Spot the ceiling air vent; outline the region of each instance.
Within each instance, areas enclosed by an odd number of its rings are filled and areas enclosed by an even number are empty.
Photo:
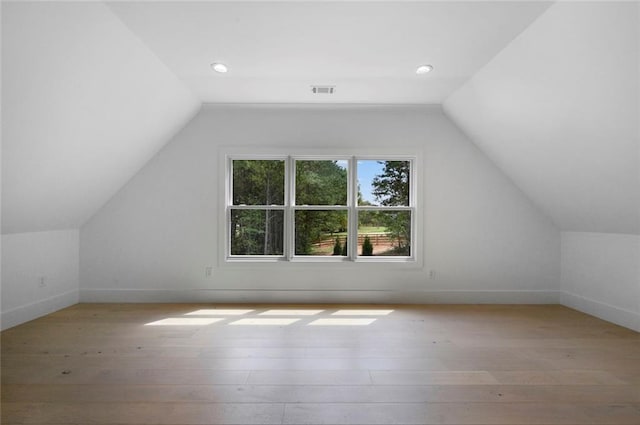
[[[313,85],[315,86],[311,86],[312,93],[317,94],[333,94],[335,90],[335,86],[327,86]]]

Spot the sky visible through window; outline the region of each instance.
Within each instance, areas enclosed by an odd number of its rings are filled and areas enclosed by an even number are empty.
[[[362,160],[357,162],[358,183],[363,200],[375,204],[375,196],[372,194],[373,188],[371,184],[374,177],[382,173],[384,166],[380,161],[374,160]],[[342,168],[347,170],[348,161],[344,160],[339,160],[335,163]]]
[[[363,160],[358,162],[357,167],[359,189],[362,195],[363,200],[375,204],[375,196],[372,194],[373,188],[371,184],[375,176],[382,173],[384,167],[385,166],[378,161],[372,160]]]

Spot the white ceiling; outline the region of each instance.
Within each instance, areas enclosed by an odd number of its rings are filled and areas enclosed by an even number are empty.
[[[524,192],[564,230],[621,233],[640,233],[640,173],[639,108],[640,86],[639,6],[637,2],[562,2],[554,5],[522,34],[445,102],[445,111],[498,166],[519,185]]]
[[[102,3],[3,2],[2,7],[2,232],[7,233],[72,228],[77,228],[96,211],[132,177],[201,107],[197,99]]]
[[[542,1],[519,2],[442,2],[419,2],[113,2],[108,5],[122,20],[204,103],[440,103],[493,57],[542,13],[551,3]],[[314,84],[336,85],[334,95],[313,95],[309,87]],[[215,74],[209,66],[214,60],[227,64],[230,70],[227,74]],[[415,75],[415,68],[425,62],[436,67],[431,74],[420,76]]]

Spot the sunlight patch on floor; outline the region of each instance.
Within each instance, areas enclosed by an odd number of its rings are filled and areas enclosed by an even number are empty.
[[[147,326],[205,326],[224,321],[223,325],[266,326],[288,326],[300,321],[297,325],[316,326],[365,326],[371,324],[381,317],[391,314],[394,310],[390,309],[360,309],[356,308],[350,309],[333,310],[293,307],[292,308],[260,309],[232,308],[221,308],[199,309],[186,313],[181,317],[171,317],[144,324]],[[235,321],[226,321],[228,319]]]

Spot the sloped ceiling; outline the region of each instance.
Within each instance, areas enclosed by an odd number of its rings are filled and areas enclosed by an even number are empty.
[[[2,140],[2,233],[70,228],[77,228],[100,207],[200,109],[200,101],[104,4],[95,2],[59,3],[2,2]]]
[[[443,103],[445,111],[497,165],[519,185],[563,230],[622,233],[640,233],[640,221],[639,62],[639,11],[637,2],[560,2],[551,7],[525,31]]]
[[[540,15],[551,3],[542,1],[492,2],[488,1],[356,2],[345,1],[287,2],[214,2],[113,2],[108,5],[202,100],[211,103],[390,103],[411,104],[440,103]],[[335,85],[334,95],[314,95],[309,87],[314,84]],[[210,66],[212,62],[224,62],[230,69],[225,75],[214,73]],[[425,75],[416,75],[417,65],[432,64],[435,70]]]
[[[2,137],[2,232],[6,233],[78,227],[97,210],[198,111],[201,102],[228,103],[266,102],[281,103],[444,103],[445,111],[524,192],[564,230],[640,233],[640,152],[638,148],[638,5],[634,2],[485,2],[114,2],[2,2]],[[309,84],[336,84],[335,97],[310,97]],[[212,61],[225,61],[231,69],[227,75],[213,74],[209,66]],[[425,76],[415,76],[416,65],[430,62],[436,69]]]

